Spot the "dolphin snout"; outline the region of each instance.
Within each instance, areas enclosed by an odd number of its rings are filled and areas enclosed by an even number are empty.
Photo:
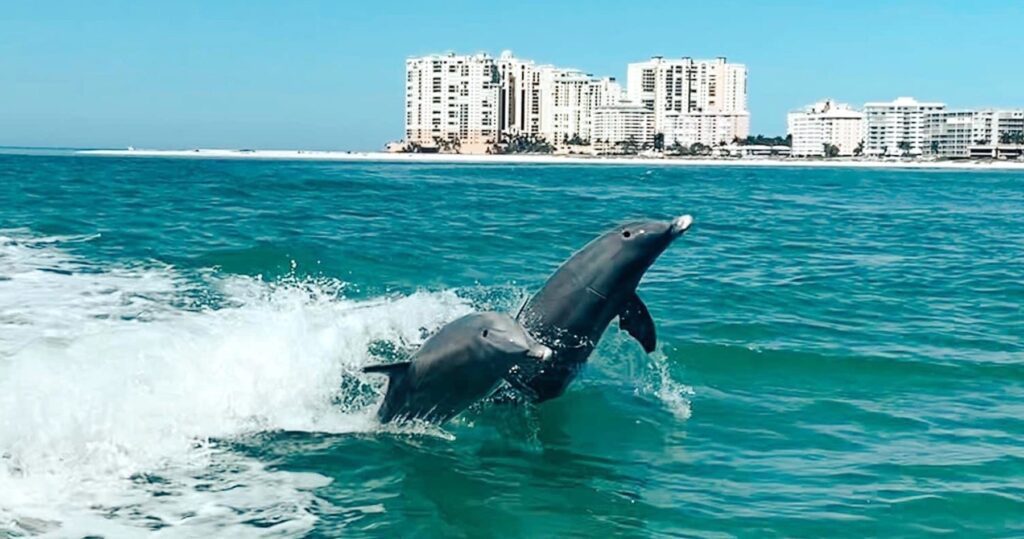
[[[549,360],[553,354],[553,352],[549,347],[540,344],[536,344],[529,349],[526,354],[529,357],[543,361]]]
[[[671,224],[671,232],[675,235],[680,235],[693,225],[693,219],[691,215],[683,215],[674,219]]]

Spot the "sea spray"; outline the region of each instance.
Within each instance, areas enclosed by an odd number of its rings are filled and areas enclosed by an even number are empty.
[[[0,346],[0,521],[10,533],[125,533],[124,524],[154,529],[182,525],[199,534],[204,521],[218,530],[228,520],[261,522],[260,514],[286,511],[279,519],[297,532],[309,529],[310,488],[323,484],[323,478],[298,476],[268,469],[257,461],[222,450],[220,441],[255,432],[281,430],[343,433],[373,430],[372,408],[378,394],[359,374],[373,341],[416,342],[443,323],[471,310],[469,304],[452,292],[422,293],[365,301],[339,298],[332,283],[289,282],[270,284],[248,277],[227,276],[208,283],[224,297],[225,308],[182,309],[179,301],[194,285],[170,267],[99,268],[59,250],[60,239],[17,239],[6,235],[0,244],[0,312],[4,313],[4,337]],[[125,519],[99,519],[101,513],[115,514]],[[362,389],[340,394],[343,385]],[[198,506],[219,516],[195,512]],[[204,481],[217,488],[196,488]],[[231,518],[229,508],[243,515]]]

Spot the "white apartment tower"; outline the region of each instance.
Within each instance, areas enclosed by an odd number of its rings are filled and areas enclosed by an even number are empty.
[[[590,141],[594,111],[599,107],[616,105],[620,99],[622,92],[621,87],[611,78],[597,79],[590,75],[577,70],[546,66],[540,69],[540,133],[548,141],[558,146],[577,138],[584,141]]]
[[[838,104],[829,99],[811,105],[800,111],[792,112],[787,115],[788,134],[792,137],[792,145],[791,156],[825,156],[825,144],[836,146],[840,156],[854,155],[856,149],[864,139],[864,115],[845,104]]]
[[[945,104],[934,102],[919,102],[909,97],[900,97],[890,102],[871,102],[865,104],[864,113],[866,130],[865,141],[865,154],[890,156],[919,155],[929,150],[927,115],[945,109]]]
[[[469,55],[448,54],[411,58],[406,61],[406,141],[426,145],[434,145],[436,140],[457,141],[463,152],[481,152],[497,141],[499,126],[499,96],[500,90],[499,73],[494,59],[485,54]]]
[[[623,101],[615,105],[599,107],[594,109],[592,131],[592,142],[594,150],[599,154],[612,153],[620,153],[623,149],[620,144],[628,141],[636,144],[638,149],[653,142],[655,133],[654,124],[654,113],[647,108],[627,101]]]
[[[540,131],[541,112],[540,111],[541,101],[540,68],[532,61],[515,58],[510,51],[504,51],[499,58],[498,65],[500,84],[499,107],[499,132],[506,135],[538,135]]]
[[[627,86],[630,99],[654,112],[656,132],[664,133],[673,128],[677,116],[696,113],[714,114],[747,115],[747,68],[741,64],[728,63],[724,57],[711,60],[694,60],[690,58],[670,59],[655,57],[647,61],[629,64],[627,70]],[[736,132],[729,140],[736,136],[746,137],[748,132]]]

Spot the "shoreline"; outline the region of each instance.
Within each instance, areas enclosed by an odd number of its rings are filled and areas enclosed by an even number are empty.
[[[359,162],[427,163],[450,164],[521,164],[560,165],[703,166],[819,168],[886,168],[976,170],[1024,170],[1024,161],[892,161],[833,158],[829,159],[769,158],[697,158],[622,156],[534,155],[526,154],[481,155],[324,151],[286,150],[232,150],[222,149],[166,150],[81,150],[74,153],[81,155],[120,157],[145,157],[233,159],[296,160]]]

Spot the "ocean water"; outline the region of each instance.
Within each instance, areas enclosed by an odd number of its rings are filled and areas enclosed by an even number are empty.
[[[833,169],[439,165],[86,157],[58,152],[52,155],[0,155],[0,535],[26,536],[441,537],[702,537],[1023,536],[1024,521],[1024,178],[1020,173]],[[650,357],[613,324],[580,378],[562,398],[537,406],[484,403],[444,426],[380,427],[372,418],[384,381],[359,369],[409,350],[446,321],[476,309],[514,310],[564,259],[594,236],[626,219],[668,217],[692,213],[697,224],[653,266],[639,289],[659,327],[659,348]]]

